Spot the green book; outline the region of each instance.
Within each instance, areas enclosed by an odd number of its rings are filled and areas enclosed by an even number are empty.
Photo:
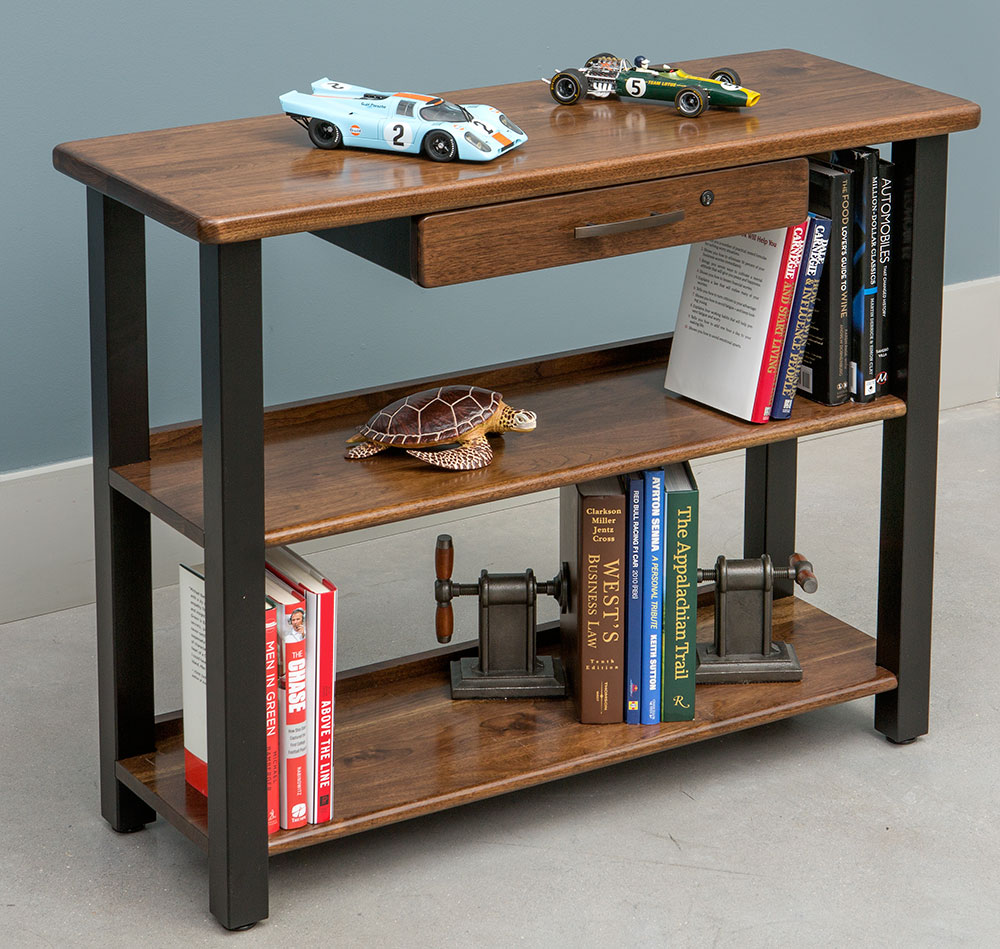
[[[661,722],[693,720],[695,713],[695,674],[697,662],[696,635],[697,620],[698,488],[689,464],[685,462],[667,467],[665,471],[664,546],[663,624],[661,693],[662,699]]]

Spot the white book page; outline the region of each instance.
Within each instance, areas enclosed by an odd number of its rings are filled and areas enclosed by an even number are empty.
[[[667,389],[747,420],[751,417],[769,327],[771,311],[787,228],[781,228],[696,244],[691,247],[665,383]]]

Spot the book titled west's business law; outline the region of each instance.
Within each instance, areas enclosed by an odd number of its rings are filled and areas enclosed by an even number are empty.
[[[563,660],[581,722],[599,724],[623,722],[626,573],[626,553],[627,519],[625,490],[620,479],[611,477],[564,487],[560,490],[560,539],[561,561],[569,565],[571,594],[567,611],[560,618]]]
[[[691,247],[664,385],[666,389],[753,423],[766,422],[770,415],[794,291],[805,245],[807,225],[805,221],[792,227],[745,234],[696,244]]]

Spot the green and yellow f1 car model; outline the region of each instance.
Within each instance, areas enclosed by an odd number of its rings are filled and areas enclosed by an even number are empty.
[[[712,71],[709,78],[694,76],[666,64],[651,66],[645,57],[637,56],[634,65],[627,59],[608,53],[600,53],[588,59],[583,68],[572,67],[557,72],[549,82],[550,92],[556,102],[567,105],[575,103],[586,96],[597,98],[616,96],[624,100],[629,98],[672,101],[680,114],[687,117],[698,117],[710,106],[752,107],[759,100],[760,94],[742,86],[739,75],[731,68],[721,67]]]

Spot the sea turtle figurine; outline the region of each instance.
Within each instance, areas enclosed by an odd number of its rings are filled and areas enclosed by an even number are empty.
[[[353,445],[344,456],[350,459],[367,458],[389,447],[402,447],[412,456],[436,466],[453,470],[469,470],[488,466],[494,457],[486,438],[487,434],[511,431],[532,431],[536,426],[536,414],[530,411],[515,409],[505,404],[498,392],[470,385],[451,385],[413,393],[388,405],[370,418],[346,444]]]

